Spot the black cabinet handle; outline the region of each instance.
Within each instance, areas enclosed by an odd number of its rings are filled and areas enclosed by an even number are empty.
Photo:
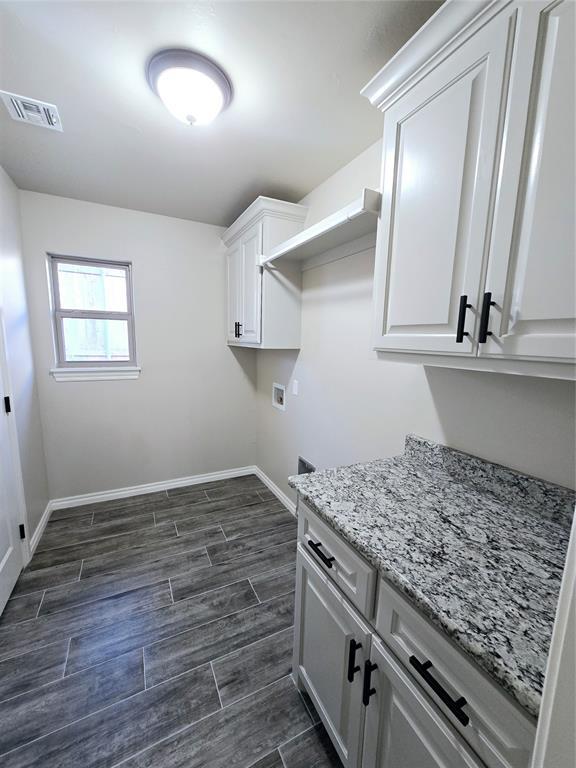
[[[366,660],[364,666],[364,674],[363,685],[362,702],[364,706],[368,706],[371,696],[376,693],[376,689],[371,687],[371,673],[377,669],[377,664],[373,663],[369,660]]]
[[[235,322],[234,333],[234,337],[237,338],[238,338],[238,322]]]
[[[360,671],[361,667],[355,664],[356,651],[362,647],[361,643],[356,642],[354,638],[350,638],[348,662],[347,676],[348,682],[353,683],[355,673]]]
[[[335,560],[335,556],[328,557],[321,551],[322,543],[320,542],[314,542],[308,538],[308,544],[317,557],[317,558],[321,560],[327,568],[332,568],[332,564]]]
[[[468,332],[464,330],[465,324],[466,309],[471,307],[471,303],[468,303],[467,295],[462,295],[460,298],[459,307],[459,311],[457,325],[456,339],[456,343],[462,343],[464,336],[469,336]]]
[[[492,296],[491,292],[487,292],[484,294],[481,312],[478,343],[486,343],[488,336],[492,335],[492,331],[488,331],[490,307],[495,305],[495,301],[492,301]]]
[[[461,710],[467,703],[465,698],[461,697],[456,700],[452,699],[450,695],[434,677],[427,671],[433,667],[432,662],[428,660],[422,664],[413,654],[409,659],[410,664],[414,667],[424,680],[432,689],[440,699],[463,726],[467,726],[469,722],[469,717]]]

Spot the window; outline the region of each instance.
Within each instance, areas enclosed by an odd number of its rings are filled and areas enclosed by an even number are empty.
[[[57,362],[59,368],[106,368],[135,366],[134,320],[132,302],[131,267],[129,263],[83,259],[50,254]]]

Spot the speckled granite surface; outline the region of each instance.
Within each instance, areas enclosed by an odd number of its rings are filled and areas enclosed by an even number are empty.
[[[407,436],[404,455],[397,457],[291,477],[288,482],[300,493],[305,502],[346,539],[394,585],[516,699],[533,717],[538,715],[550,640],[576,496],[573,492],[414,436]]]

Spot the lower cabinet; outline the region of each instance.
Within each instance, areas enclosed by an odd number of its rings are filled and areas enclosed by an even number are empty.
[[[371,694],[366,707],[364,729],[362,768],[481,768],[483,765],[435,706],[431,704],[377,637],[372,636],[370,656],[370,677],[366,684],[367,692]]]
[[[298,546],[294,658],[293,670],[297,685],[309,694],[346,768],[483,768],[484,765],[436,706],[430,701],[345,597],[310,558],[300,542]]]
[[[357,768],[360,764],[363,714],[362,689],[364,667],[369,658],[371,635],[369,627],[303,551],[298,545],[297,568],[294,662],[293,667],[298,686],[305,689],[310,696],[346,768]]]

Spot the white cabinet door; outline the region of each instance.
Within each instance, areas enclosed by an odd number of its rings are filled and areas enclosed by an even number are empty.
[[[227,341],[236,343],[238,340],[238,323],[241,322],[242,313],[241,298],[241,279],[242,275],[240,262],[241,256],[241,249],[239,243],[229,249],[227,253],[227,296],[228,300],[227,311]]]
[[[359,765],[363,716],[361,700],[363,669],[369,654],[370,630],[360,617],[301,550],[299,544],[297,560],[297,573],[294,663],[293,667],[298,683],[307,690],[346,768],[355,768]]]
[[[575,8],[573,0],[561,0],[554,3],[527,3],[522,10],[523,16],[519,29],[519,59],[512,71],[509,124],[506,129],[506,148],[496,212],[486,289],[495,303],[490,310],[489,337],[479,347],[480,355],[518,357],[536,360],[571,361],[576,357],[576,307],[575,186]]]
[[[262,250],[262,228],[260,224],[251,229],[241,239],[241,264],[242,274],[241,278],[242,310],[240,333],[240,342],[254,344],[261,343],[261,318],[262,278],[260,265]]]
[[[23,568],[23,555],[18,528],[21,517],[21,480],[15,430],[10,422],[15,417],[12,412],[6,413],[2,398],[2,408],[0,414],[0,615]],[[0,397],[9,396],[7,366],[4,343],[4,327],[0,313]]]
[[[508,11],[503,11],[425,76],[385,112],[383,156],[383,203],[378,235],[375,280],[375,322],[374,345],[377,349],[476,355],[474,336],[500,117],[508,55],[513,43]],[[473,307],[465,312],[465,330],[468,334],[459,344],[456,339],[460,300],[463,295]]]
[[[371,663],[376,667],[371,671],[370,684],[371,695],[366,708],[362,768],[482,768],[482,764],[458,734],[406,673],[377,637],[372,636]]]

